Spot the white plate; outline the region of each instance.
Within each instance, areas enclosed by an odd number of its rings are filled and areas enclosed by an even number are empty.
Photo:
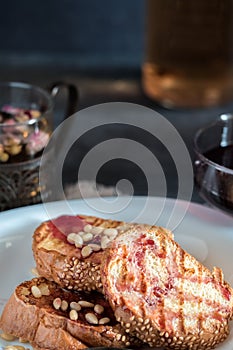
[[[23,281],[33,277],[31,270],[35,265],[33,259],[31,248],[32,236],[34,230],[41,222],[62,214],[67,214],[76,213],[94,215],[128,221],[135,220],[151,224],[157,224],[171,228],[174,228],[175,238],[182,246],[185,249],[211,269],[214,265],[222,268],[225,275],[225,279],[233,285],[233,256],[232,252],[233,244],[233,218],[227,216],[219,212],[200,205],[191,203],[189,207],[187,202],[177,200],[157,198],[137,197],[130,198],[126,197],[118,198],[118,206],[115,198],[98,199],[92,199],[87,202],[83,200],[76,200],[68,202],[56,202],[43,205],[36,205],[12,210],[0,213],[0,314],[6,301],[17,285]],[[232,327],[231,336],[217,349],[226,350],[233,350],[233,324]],[[0,339],[0,349],[8,344]],[[111,212],[110,208],[115,208],[115,212]]]

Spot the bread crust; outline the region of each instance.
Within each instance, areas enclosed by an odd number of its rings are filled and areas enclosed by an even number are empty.
[[[112,311],[102,294],[94,292],[88,293],[82,293],[63,290],[54,283],[42,278],[36,278],[30,281],[27,281],[19,285],[11,296],[6,305],[1,316],[0,323],[0,327],[5,333],[20,337],[30,342],[34,348],[43,349],[65,350],[82,349],[89,347],[97,347],[101,346],[110,347],[122,347],[141,343],[136,339],[128,335],[116,320]],[[56,309],[53,305],[54,299],[59,298],[65,300],[68,304],[82,300],[102,305],[104,308],[103,314],[99,315],[93,311],[93,308],[83,307],[78,312],[78,320],[71,320],[69,316],[70,306],[66,310]],[[92,325],[85,319],[85,315],[90,312],[96,315],[100,319],[107,316],[110,320],[109,323],[104,325]],[[32,292],[32,286],[46,288],[47,294],[39,297],[35,297]]]
[[[81,253],[81,249],[67,242],[67,240],[60,236],[56,237],[53,231],[53,225],[52,221],[46,221],[37,228],[34,233],[32,247],[37,270],[39,275],[44,277],[47,279],[55,282],[64,288],[76,290],[88,290],[86,291],[96,290],[102,293],[102,282],[100,272],[100,266],[102,262],[105,249],[102,249],[97,252],[93,251],[90,256],[83,258]],[[105,219],[92,216],[78,215],[76,216],[85,223],[94,227],[98,227],[116,229],[119,234],[139,224],[127,223],[120,221]],[[168,235],[172,235],[170,231],[163,229],[164,232]],[[146,225],[138,225],[142,228],[152,226]]]
[[[113,309],[116,317],[123,327],[127,327],[129,332],[151,346],[178,349],[202,350],[212,349],[219,343],[225,340],[229,333],[228,321],[232,318],[233,302],[233,289],[225,282],[221,269],[216,268],[211,272],[185,251],[170,237],[159,231],[151,229],[142,231],[135,229],[123,234],[115,239],[111,246],[106,249],[101,270],[103,286],[103,290]]]

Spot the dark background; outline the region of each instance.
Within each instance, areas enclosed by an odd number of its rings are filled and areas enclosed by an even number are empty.
[[[131,69],[140,67],[143,55],[144,21],[145,4],[143,0],[102,0],[98,1],[92,0],[41,0],[25,0],[19,1],[12,0],[8,1],[1,1],[1,10],[0,33],[1,51],[0,64],[29,65],[39,66],[48,65],[52,67],[59,65],[65,67],[71,66],[77,69],[94,69],[98,66],[104,68],[122,67]]]

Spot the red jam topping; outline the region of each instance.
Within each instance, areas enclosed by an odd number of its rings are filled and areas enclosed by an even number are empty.
[[[83,230],[83,229],[86,224],[87,223],[78,216],[63,215],[55,219],[53,219],[48,223],[50,231],[51,231],[54,237],[60,239],[66,242],[66,238],[69,233],[77,233]]]

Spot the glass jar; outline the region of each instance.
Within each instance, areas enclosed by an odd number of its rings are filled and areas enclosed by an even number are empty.
[[[207,107],[223,104],[233,99],[233,0],[227,0],[147,0],[145,57],[142,69],[142,84],[145,92],[148,96],[166,107]]]

